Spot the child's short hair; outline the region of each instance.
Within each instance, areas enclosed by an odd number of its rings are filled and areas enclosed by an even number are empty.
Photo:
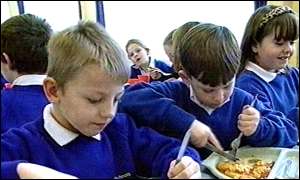
[[[164,47],[165,46],[169,46],[172,45],[173,39],[172,41],[173,33],[177,30],[175,29],[170,32],[168,34],[165,38],[163,42]]]
[[[66,82],[72,79],[75,75],[79,73],[82,68],[87,65],[94,64],[99,65],[100,68],[115,80],[121,83],[127,82],[130,72],[129,64],[127,64],[127,59],[125,54],[118,45],[108,34],[103,27],[96,23],[90,22],[85,22],[81,21],[76,25],[66,29],[54,35],[50,40],[48,45],[49,61],[47,72],[48,75],[56,80],[59,87],[63,88]]]
[[[197,25],[201,23],[197,21],[190,21],[185,23],[176,29],[172,35],[172,39],[173,43],[172,47],[174,52],[174,61],[173,66],[176,72],[182,70],[182,66],[180,61],[181,60],[176,58],[175,53],[179,51],[176,51],[177,47],[178,49],[178,44],[181,42],[182,38],[188,31],[188,30]],[[179,57],[178,55],[177,57]]]
[[[141,40],[137,39],[130,39],[126,44],[125,49],[126,47],[126,51],[128,54],[128,47],[132,44],[136,44],[141,47],[144,48],[148,53],[150,50]]]
[[[255,54],[252,50],[252,46],[253,46],[262,41],[264,37],[275,31],[275,39],[279,41],[283,39],[283,40],[288,41],[288,40],[293,41],[299,38],[299,20],[294,11],[288,7],[277,6],[273,5],[268,5],[259,8],[256,10],[249,20],[246,26],[244,34],[241,45],[241,51],[242,51],[240,72],[243,70],[247,61],[251,61],[255,62]]]
[[[46,21],[46,20],[31,14],[24,14],[16,16],[10,18],[1,24],[1,57],[3,53],[5,53],[9,56],[11,63],[11,69],[16,71],[21,74],[45,74],[47,67],[48,56],[46,47],[52,33],[52,30],[50,26]],[[5,59],[1,58],[1,61],[5,61]]]
[[[178,44],[177,53],[175,53],[176,59],[180,59],[182,64],[183,68],[189,77],[193,77],[203,83],[214,87],[219,85],[228,83],[236,75],[240,62],[240,51],[237,40],[231,31],[225,27],[216,25],[209,23],[200,23],[189,30],[182,38],[180,43]]]

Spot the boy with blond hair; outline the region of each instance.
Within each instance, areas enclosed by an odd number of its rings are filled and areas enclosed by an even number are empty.
[[[6,178],[22,178],[41,177],[52,178],[56,176],[64,178],[68,177],[91,178],[118,178],[128,176],[139,175],[164,178],[200,178],[199,156],[195,150],[188,148],[180,162],[175,165],[175,159],[178,153],[180,145],[179,141],[163,136],[148,128],[137,129],[130,117],[125,114],[116,113],[117,105],[123,93],[124,84],[128,80],[130,69],[125,55],[104,29],[95,23],[89,22],[80,22],[79,24],[56,34],[51,38],[48,45],[49,61],[47,72],[47,77],[44,81],[43,85],[45,93],[51,104],[47,105],[40,120],[28,123],[19,129],[13,129],[1,136],[1,177]],[[26,176],[26,171],[31,169],[32,163],[37,165],[32,167],[46,166],[43,171],[38,171],[31,176]],[[48,176],[40,173],[49,172]],[[64,172],[73,176],[65,176]]]

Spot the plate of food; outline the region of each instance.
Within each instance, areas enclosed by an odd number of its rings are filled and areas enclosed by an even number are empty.
[[[241,160],[234,162],[229,160],[213,152],[208,158],[203,161],[203,165],[207,167],[213,174],[219,178],[226,179],[273,179],[276,175],[278,170],[273,168],[280,165],[276,165],[280,156],[282,149],[280,148],[271,148],[267,147],[263,148],[249,147],[241,147],[237,153],[237,157]]]

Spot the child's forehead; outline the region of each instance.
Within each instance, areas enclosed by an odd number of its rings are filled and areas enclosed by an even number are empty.
[[[109,93],[112,89],[122,89],[123,87],[123,83],[118,81],[114,78],[107,72],[98,65],[96,64],[92,64],[90,65],[84,66],[82,70],[76,75],[74,77],[68,84],[70,85],[68,86],[73,86],[74,88],[85,89],[86,91],[105,92]]]
[[[127,49],[129,50],[127,51],[132,51],[136,49],[141,49],[142,48],[139,44],[135,43],[133,43],[129,45]]]

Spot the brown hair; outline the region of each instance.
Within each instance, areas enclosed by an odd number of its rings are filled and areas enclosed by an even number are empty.
[[[168,34],[165,38],[163,42],[163,45],[166,46],[171,46],[173,41],[172,40],[173,35],[176,30],[175,28],[174,30],[173,30],[170,32]]]
[[[30,14],[21,14],[23,15],[14,16],[10,18],[1,24],[1,62],[6,60],[2,56],[3,53],[6,53],[9,57],[12,65],[11,69],[16,71],[21,74],[45,74],[46,72],[48,60],[47,45],[48,42],[52,33],[52,30],[50,26],[46,21],[46,20],[34,15]]]
[[[236,39],[232,32],[224,26],[220,26],[209,23],[200,23],[189,30],[183,37],[176,50],[176,59],[180,59],[184,70],[189,77],[193,77],[203,83],[214,87],[219,85],[228,83],[236,75],[240,62],[240,50]]]
[[[182,70],[181,60],[175,57],[180,57],[175,55],[176,52],[179,52],[175,50],[178,48],[178,43],[179,45],[181,41],[183,36],[193,27],[201,23],[197,21],[190,21],[185,23],[184,24],[177,28],[173,34],[172,41],[173,39],[173,46],[172,48],[174,52],[174,61],[173,66],[176,72]]]

